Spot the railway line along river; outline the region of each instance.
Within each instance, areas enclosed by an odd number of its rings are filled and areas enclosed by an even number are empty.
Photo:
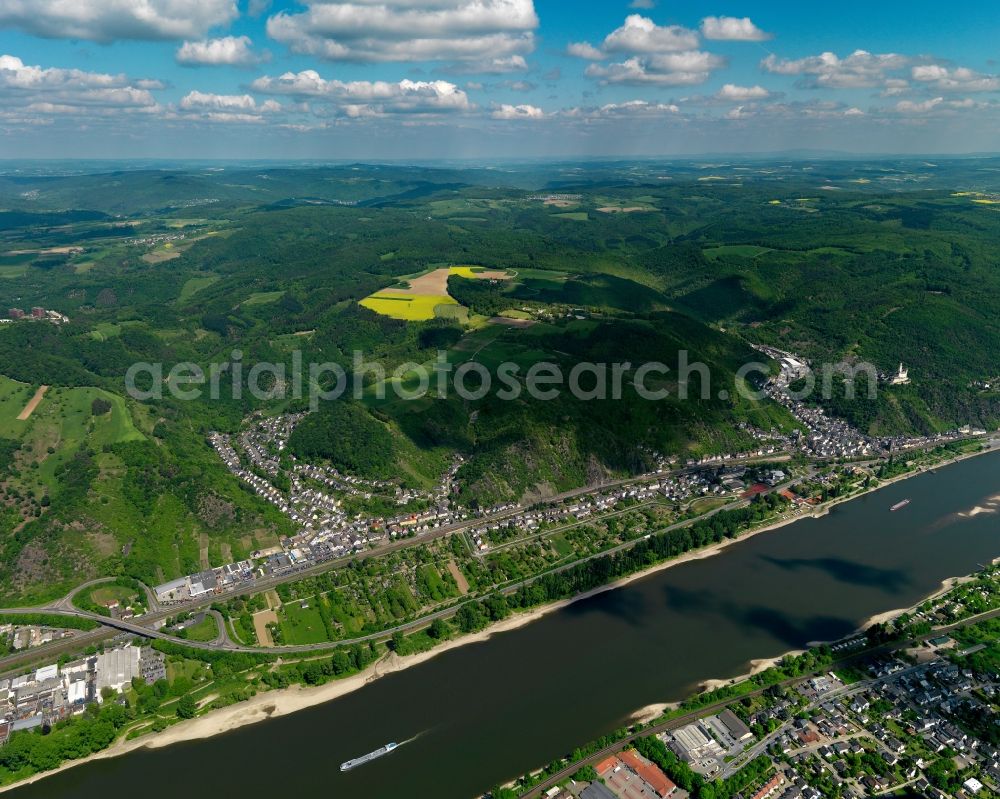
[[[683,698],[705,679],[730,677],[745,672],[751,662],[847,634],[874,615],[911,605],[938,589],[944,579],[970,573],[1000,554],[1000,451],[908,479],[834,508],[823,518],[805,520],[738,542],[712,557],[683,563],[623,586],[571,604],[528,625],[446,652],[417,666],[388,675],[338,700],[214,737],[85,763],[12,791],[17,799],[101,796],[128,786],[146,799],[299,796],[322,790],[332,797],[468,799],[621,725],[638,708]],[[405,746],[367,765],[342,773],[338,764],[390,742],[407,740]],[[908,497],[913,501],[893,513],[890,508]]]

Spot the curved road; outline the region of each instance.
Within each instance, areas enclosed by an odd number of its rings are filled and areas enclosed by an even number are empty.
[[[345,566],[354,561],[379,556],[420,543],[449,535],[482,521],[467,520],[433,530],[430,535],[399,539],[381,547],[301,568],[278,576],[254,580],[224,594],[163,607],[158,604],[150,589],[145,585],[151,611],[134,621],[122,621],[80,610],[72,605],[72,597],[88,586],[99,584],[115,578],[99,578],[80,585],[63,598],[47,605],[22,608],[0,608],[0,616],[8,614],[45,613],[89,619],[111,630],[170,641],[198,649],[277,655],[320,652],[346,645],[388,639],[396,632],[408,632],[428,626],[433,620],[454,615],[463,605],[484,597],[473,597],[390,629],[340,641],[315,644],[272,647],[237,645],[230,639],[224,625],[220,625],[220,635],[212,642],[199,642],[177,638],[150,626],[180,612],[197,612],[220,600],[260,593],[284,583]],[[100,640],[116,634],[106,629],[89,632],[0,659],[0,669],[37,659],[43,654],[66,649],[79,642]],[[636,545],[641,538],[577,560],[510,585],[496,588],[493,592],[509,594],[547,574],[557,573],[593,559],[618,552]],[[555,501],[606,488],[642,481],[648,477],[613,481],[598,487],[592,486],[565,492],[547,501]],[[745,500],[722,506],[698,517],[679,522],[655,532],[662,533],[746,504]],[[807,475],[771,489],[777,491],[794,485],[814,472],[813,466]],[[490,518],[500,518],[520,512],[524,508],[515,508]],[[673,470],[672,474],[694,471],[705,466],[695,466]],[[727,464],[768,459],[756,457],[730,460]],[[987,443],[991,448],[999,442],[992,440]]]
[[[426,627],[436,619],[453,615],[464,605],[483,597],[472,597],[393,628],[345,640],[315,644],[270,647],[238,645],[229,640],[224,624],[220,624],[220,635],[212,642],[200,642],[176,637],[151,626],[177,613],[201,609],[218,600],[218,597],[173,605],[169,608],[155,610],[133,620],[120,620],[82,610],[73,606],[70,601],[73,596],[88,586],[105,582],[108,577],[81,585],[64,598],[47,606],[19,608],[0,608],[0,615],[38,613],[84,618],[114,629],[147,637],[177,642],[189,647],[212,650],[224,650],[260,654],[302,653],[329,650],[335,647],[391,638],[396,631],[405,632]],[[490,593],[512,593],[546,575],[562,572],[594,559],[614,554],[633,547],[645,537],[635,539],[579,559],[506,586],[499,587]],[[246,593],[259,593],[287,580],[292,576],[298,579],[312,571],[314,567],[277,578],[258,579],[245,589],[235,591],[225,596],[236,596]],[[723,511],[745,506],[749,501],[743,500],[716,508],[700,516],[678,522],[655,532],[660,534],[689,525]],[[773,490],[778,490],[794,484],[796,479]],[[222,615],[213,610],[218,622]]]

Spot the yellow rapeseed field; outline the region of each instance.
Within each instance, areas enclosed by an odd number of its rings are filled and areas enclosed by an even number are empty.
[[[382,290],[360,301],[361,305],[375,312],[392,318],[409,321],[425,321],[435,318],[435,308],[442,305],[457,305],[457,301],[447,295],[409,295],[398,291]]]

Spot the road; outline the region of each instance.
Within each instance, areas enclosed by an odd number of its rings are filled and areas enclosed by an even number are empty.
[[[155,625],[169,617],[184,612],[194,613],[206,609],[221,598],[216,596],[156,609],[133,620],[120,620],[82,610],[72,605],[72,597],[86,588],[113,578],[103,578],[85,583],[71,591],[66,597],[44,606],[1,608],[0,615],[39,613],[88,619],[109,628],[150,638],[178,642],[188,647],[217,651],[221,650],[257,654],[297,654],[326,651],[335,647],[388,639],[396,632],[408,632],[428,627],[435,619],[451,617],[464,605],[482,598],[470,598],[396,627],[358,637],[333,642],[275,647],[237,645],[225,633],[225,624],[220,625],[221,633],[214,641],[201,642],[178,638],[172,634],[155,629]],[[514,583],[497,587],[494,592],[510,594],[546,575],[562,572],[598,558],[609,556],[634,547],[644,538],[623,543]],[[318,566],[275,577],[259,579],[224,596],[225,598],[262,592],[288,581],[300,579],[316,572]],[[66,651],[66,647],[45,646],[0,659],[0,668],[7,670],[19,662],[33,662],[41,652]],[[741,500],[711,510],[700,516],[674,523],[656,532],[660,534],[684,527],[724,511],[748,505],[750,500]],[[808,474],[774,488],[780,490],[792,486],[812,474]],[[95,642],[100,636],[89,634]],[[369,558],[373,553],[369,552],[362,555]]]
[[[807,712],[813,710],[818,706],[837,699],[852,696],[880,683],[905,676],[925,668],[927,664],[920,664],[883,677],[859,681],[821,695],[802,710]],[[726,765],[717,776],[726,779],[746,764],[761,754],[791,726],[791,721],[771,733]],[[823,747],[825,743],[796,749],[795,753]],[[849,738],[868,734],[863,732],[857,732],[845,737]],[[879,748],[885,749],[884,745],[879,742]],[[830,671],[833,667],[828,667],[823,671]],[[864,653],[864,656],[871,657],[870,653]],[[858,658],[857,654],[851,658]]]
[[[18,665],[37,661],[43,656],[70,651],[75,642],[95,643],[122,632],[177,642],[181,640],[151,627],[168,617],[183,612],[197,612],[207,609],[215,602],[251,595],[275,588],[279,585],[347,566],[354,561],[375,557],[449,535],[482,523],[482,518],[444,526],[422,536],[400,539],[376,548],[242,584],[224,594],[162,607],[146,586],[151,611],[135,621],[121,621],[80,610],[72,605],[72,597],[87,587],[105,582],[113,578],[99,578],[78,586],[65,597],[43,606],[0,609],[0,616],[5,615],[43,612],[89,619],[110,629],[90,632],[65,641],[54,642],[0,659],[0,669],[6,671]],[[436,619],[453,616],[462,605],[475,600],[469,599],[414,620],[383,631],[336,642],[276,647],[237,645],[225,634],[210,642],[183,641],[184,645],[195,648],[275,655],[283,653],[296,654],[325,651],[338,646],[387,639],[395,632],[410,632],[427,626]],[[625,543],[496,590],[508,594],[535,581],[545,574],[557,573],[593,559],[622,551],[636,545],[637,540]],[[566,491],[546,501],[555,502],[600,490],[649,481],[649,475]],[[670,531],[723,511],[743,506],[748,502],[744,500],[716,508],[698,517],[670,525],[657,533]],[[774,490],[788,488],[814,475],[818,467],[818,461],[804,476],[778,486]],[[675,470],[660,476],[683,474],[704,469],[704,464]],[[770,456],[727,460],[726,465],[768,460]],[[489,518],[500,519],[523,512],[524,508],[517,507]]]

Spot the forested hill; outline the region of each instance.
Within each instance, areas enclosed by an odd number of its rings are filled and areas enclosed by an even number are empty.
[[[778,405],[718,395],[742,363],[759,357],[749,344],[766,343],[814,360],[866,359],[886,373],[907,364],[911,385],[884,387],[875,401],[831,400],[828,407],[870,433],[917,433],[968,424],[995,427],[1000,420],[1000,189],[996,159],[946,162],[615,163],[466,169],[389,166],[179,166],[61,174],[46,166],[0,175],[0,309],[43,307],[69,316],[68,324],[19,320],[0,325],[0,590],[6,599],[54,595],[79,577],[119,571],[154,582],[266,547],[291,529],[288,519],[239,485],[206,442],[209,430],[236,432],[247,414],[301,409],[298,404],[223,396],[219,401],[131,400],[124,392],[123,373],[135,361],[210,365],[240,350],[244,362],[332,361],[348,366],[356,349],[391,369],[406,362],[429,363],[443,350],[452,363],[517,364],[659,360],[674,365],[681,350],[710,366],[716,385],[707,400],[648,403],[628,393],[624,401],[422,400],[377,399],[373,384],[359,402],[312,416],[294,446],[349,472],[431,487],[458,452],[464,456],[457,499],[470,505],[531,498],[647,468],[657,454],[684,459],[745,448],[754,441],[748,430],[790,430],[794,423]],[[434,298],[400,300],[412,281],[450,266]],[[16,419],[39,384],[53,386],[30,419]],[[367,449],[336,438],[344,428],[374,443]],[[676,374],[662,383],[676,395]]]

